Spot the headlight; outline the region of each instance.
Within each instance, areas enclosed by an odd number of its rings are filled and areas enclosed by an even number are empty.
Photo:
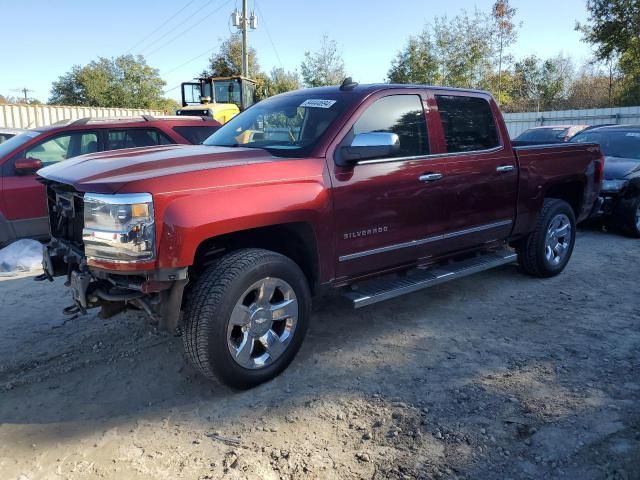
[[[154,213],[153,208],[152,197],[149,193],[135,194],[122,194],[110,195],[89,193],[84,195],[84,217],[83,240],[85,247],[85,254],[88,258],[112,261],[125,262],[147,261],[154,258],[155,236]]]
[[[604,192],[618,192],[625,188],[629,180],[620,179],[615,180],[603,180],[601,186],[601,190]]]

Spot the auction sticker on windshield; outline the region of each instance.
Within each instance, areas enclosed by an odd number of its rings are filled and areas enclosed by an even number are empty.
[[[299,107],[316,108],[322,108],[329,109],[332,105],[336,103],[336,100],[320,99],[306,99]]]

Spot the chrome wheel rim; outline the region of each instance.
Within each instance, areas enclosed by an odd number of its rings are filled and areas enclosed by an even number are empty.
[[[298,300],[292,287],[284,280],[272,277],[267,277],[256,282],[247,289],[240,297],[233,310],[228,323],[227,334],[227,341],[229,352],[236,363],[247,369],[257,369],[267,367],[283,355],[290,343],[295,333],[298,317]]]
[[[550,265],[558,265],[562,263],[567,256],[569,251],[572,239],[572,228],[571,223],[567,215],[563,214],[557,214],[550,222],[547,231],[545,246],[545,256]]]
[[[636,228],[639,232],[640,230],[640,205],[639,205],[635,213],[635,220]]]

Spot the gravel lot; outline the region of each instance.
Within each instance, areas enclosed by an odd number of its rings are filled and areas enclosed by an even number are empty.
[[[143,316],[131,312],[103,322],[93,313],[70,320],[60,312],[70,301],[62,282],[36,283],[27,276],[0,279],[0,479],[45,479],[374,478],[518,478],[623,479],[640,478],[640,242],[590,230],[580,232],[574,256],[564,274],[543,281],[518,274],[512,265],[357,311],[351,310],[335,296],[316,300],[310,332],[297,359],[281,377],[251,391],[237,392],[201,379],[183,360],[180,338],[158,332],[146,325]]]

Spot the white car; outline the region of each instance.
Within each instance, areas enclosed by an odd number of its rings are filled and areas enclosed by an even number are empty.
[[[14,128],[0,127],[0,144],[13,137],[14,136],[26,131],[27,130]]]

